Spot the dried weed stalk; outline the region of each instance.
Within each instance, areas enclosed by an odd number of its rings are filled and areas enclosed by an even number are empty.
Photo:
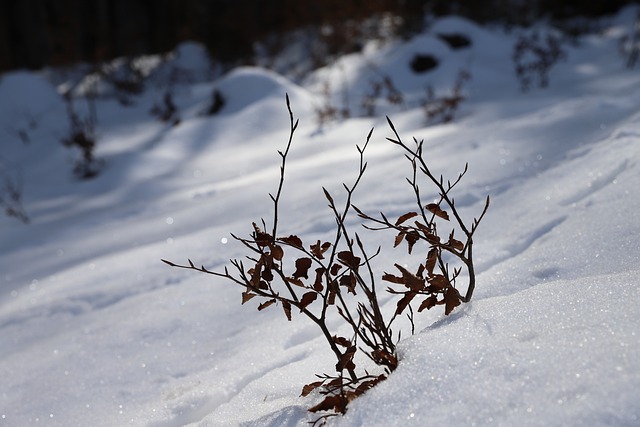
[[[423,142],[417,142],[414,149],[402,141],[391,121],[387,121],[395,136],[389,140],[403,149],[412,167],[412,176],[408,179],[416,198],[418,211],[405,213],[393,222],[382,213],[379,218],[370,216],[353,205],[352,198],[367,168],[364,155],[372,134],[372,128],[362,146],[356,145],[359,155],[358,175],[351,185],[343,184],[346,194],[345,202],[338,204],[328,190],[322,188],[336,224],[333,238],[326,241],[305,242],[297,235],[282,236],[279,231],[280,202],[284,184],[286,163],[298,122],[294,118],[287,95],[287,106],[290,118],[289,140],[284,151],[278,151],[281,159],[279,183],[275,194],[269,194],[273,204],[273,223],[252,223],[252,234],[246,238],[231,235],[249,251],[245,259],[233,259],[223,271],[213,271],[190,261],[185,266],[162,259],[169,266],[188,269],[224,278],[242,288],[242,305],[256,298],[261,301],[256,308],[260,311],[279,304],[289,322],[299,312],[317,325],[335,357],[335,373],[318,375],[318,380],[302,387],[302,397],[317,392],[324,398],[308,411],[325,413],[314,423],[323,423],[328,418],[346,412],[349,402],[387,378],[398,365],[396,346],[399,336],[392,331],[392,324],[408,307],[412,314],[411,302],[418,296],[424,297],[417,311],[443,304],[447,315],[458,305],[471,299],[475,284],[472,254],[473,236],[489,205],[489,197],[480,216],[467,228],[458,213],[450,192],[460,181],[467,169],[453,182],[436,179],[423,159]],[[358,233],[348,229],[346,218],[352,211],[370,223],[366,230],[393,230],[397,233],[394,246],[406,242],[409,254],[418,241],[423,240],[431,247],[415,273],[395,264],[401,275],[384,274],[382,280],[401,286],[400,290],[389,288],[388,292],[400,296],[395,313],[387,320],[380,305],[372,262],[380,252],[380,248],[370,251],[365,248]],[[426,205],[422,202],[418,178],[423,176],[438,189],[440,200]],[[459,291],[455,281],[461,277],[462,267],[450,269],[447,254],[458,259],[466,269],[469,282],[464,296]],[[381,369],[376,375],[357,368],[355,356],[358,352],[367,356]],[[340,316],[350,332],[343,337],[330,328],[327,319],[331,312]],[[462,234],[461,241],[450,231],[445,239],[440,237],[437,222],[452,221]],[[409,317],[413,330],[413,315]]]

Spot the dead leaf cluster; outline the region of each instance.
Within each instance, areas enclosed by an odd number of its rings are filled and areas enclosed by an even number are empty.
[[[194,270],[226,279],[242,288],[241,303],[246,304],[257,298],[259,312],[279,305],[288,321],[301,314],[317,326],[335,356],[335,373],[318,375],[319,380],[303,386],[302,397],[317,392],[323,399],[308,410],[312,412],[328,412],[316,421],[323,422],[329,417],[346,412],[349,402],[387,378],[398,366],[396,345],[401,335],[392,331],[392,323],[407,310],[413,331],[414,325],[412,302],[419,298],[418,312],[443,304],[447,315],[458,305],[471,299],[475,283],[472,255],[473,236],[490,203],[488,197],[480,216],[467,228],[460,217],[450,193],[467,171],[467,166],[454,182],[434,178],[423,157],[423,143],[414,139],[416,146],[412,148],[402,142],[392,122],[387,120],[395,136],[388,140],[402,148],[412,167],[412,175],[407,180],[415,194],[418,210],[403,214],[392,223],[383,212],[377,217],[370,216],[352,204],[352,198],[368,166],[363,157],[373,132],[372,128],[362,146],[356,146],[359,154],[358,174],[353,183],[343,185],[346,194],[342,203],[338,203],[330,192],[323,188],[325,197],[336,224],[332,239],[305,242],[299,235],[280,235],[279,230],[279,216],[287,159],[298,123],[294,118],[287,96],[287,106],[290,117],[290,132],[286,150],[278,152],[281,159],[279,184],[276,193],[269,195],[273,203],[273,220],[269,228],[263,218],[260,224],[253,222],[250,237],[231,236],[245,247],[248,253],[244,259],[233,259],[223,271],[212,271],[189,260],[186,266],[163,260],[169,266]],[[387,292],[398,297],[395,313],[386,319],[383,313],[372,263],[380,253],[380,248],[370,251],[366,249],[359,235],[347,227],[347,217],[354,213],[365,221],[364,230],[391,230],[395,231],[394,248],[406,243],[409,255],[419,241],[427,242],[429,249],[415,272],[395,263],[396,274],[385,273],[381,280],[400,287],[388,287]],[[419,178],[426,178],[429,185],[435,185],[440,195],[436,202],[426,204],[421,201]],[[358,369],[356,354],[363,354],[380,369],[375,375]],[[462,295],[457,284],[464,268],[468,279],[466,294]],[[438,229],[440,222],[456,224],[443,238]],[[330,328],[329,315],[336,315],[344,321],[339,328]],[[451,269],[446,256],[457,258],[460,266]],[[456,228],[462,237],[455,237]]]

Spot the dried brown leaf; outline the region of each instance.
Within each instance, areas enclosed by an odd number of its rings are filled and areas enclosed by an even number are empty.
[[[299,303],[299,307],[302,312],[308,305],[309,305],[314,301],[315,301],[318,295],[316,292],[312,291],[304,294],[301,299]]]
[[[242,293],[242,304],[244,304],[257,295],[247,291]]]
[[[335,300],[338,290],[338,285],[336,281],[335,280],[329,283],[329,293],[327,299],[327,304],[329,305],[333,305],[335,304]]]
[[[442,290],[449,287],[450,283],[447,277],[445,276],[440,274],[436,274],[428,277],[427,280],[430,286],[439,290]]]
[[[459,292],[455,288],[451,287],[446,291],[444,296],[445,308],[445,315],[449,315],[457,306],[461,304]]]
[[[263,247],[268,246],[272,243],[272,239],[273,240],[271,235],[261,230],[255,222],[253,223],[252,223],[254,230],[254,238],[256,243],[259,247]]]
[[[438,244],[440,243],[440,239],[435,232],[435,230],[417,221],[415,223],[418,228],[424,233],[424,237],[429,243],[434,244]]]
[[[347,292],[351,293],[356,296],[356,277],[352,274],[348,274],[350,275],[345,275],[341,277],[339,281],[341,287],[342,286],[346,288],[347,288]]]
[[[259,287],[262,265],[259,261],[255,267],[248,270],[248,274],[250,275],[250,283],[255,287]]]
[[[268,282],[274,281],[273,280],[274,278],[273,273],[271,269],[265,267],[262,272],[261,275],[262,279],[263,279]]]
[[[393,283],[400,284],[404,284],[404,281],[402,277],[398,277],[393,275],[389,273],[384,273],[382,277],[382,280],[387,281]]]
[[[386,273],[383,275],[382,280],[387,281],[392,283],[401,284],[410,289],[414,291],[421,291],[424,287],[424,279],[421,278],[415,275],[402,266],[398,264],[394,264],[397,269],[401,271],[402,277],[393,276],[393,275]]]
[[[387,378],[385,375],[381,375],[377,377],[366,381],[364,381],[359,385],[358,386],[354,392],[354,396],[359,396],[363,394],[368,390],[372,388],[379,383]]]
[[[293,277],[296,278],[304,277],[306,280],[308,277],[308,271],[312,264],[311,258],[306,257],[302,257],[295,261],[296,270],[293,274]]]
[[[324,287],[322,283],[323,276],[324,278],[325,269],[321,267],[317,268],[316,269],[316,275],[315,280],[313,285],[313,289],[318,292],[323,292],[321,291],[325,288]]]
[[[432,275],[436,265],[438,254],[438,249],[434,247],[429,250],[429,251],[427,255],[426,266],[427,274]]]
[[[258,306],[258,310],[261,311],[265,309],[275,303],[276,303],[276,299],[272,299],[262,303]]]
[[[403,241],[405,234],[404,230],[398,233],[398,234],[395,238],[394,243],[394,247],[396,247]]]
[[[431,203],[424,207],[438,217],[448,221],[449,220],[449,216],[447,212],[441,209],[439,205],[435,203]]]
[[[308,409],[308,411],[313,413],[321,411],[328,411],[332,410],[338,413],[345,413],[346,409],[347,402],[345,398],[339,395],[332,395],[326,397],[318,404]]]
[[[341,262],[352,270],[357,271],[359,267],[361,259],[353,254],[352,252],[347,250],[348,251],[342,251],[337,254],[338,258]]]
[[[333,276],[337,275],[339,271],[342,267],[340,264],[334,263],[331,267],[330,272]]]
[[[449,237],[448,245],[453,248],[459,250],[463,250],[465,245],[460,241],[455,239],[453,231],[452,231]]]
[[[297,248],[302,249],[303,247],[303,243],[301,239],[297,236],[295,235],[291,235],[287,237],[282,237],[277,240],[281,242],[294,247]]]
[[[303,282],[303,281],[297,278],[289,277],[286,278],[287,282],[293,284],[297,286],[306,288],[306,286]]]
[[[346,348],[351,347],[352,345],[351,341],[343,337],[333,336],[332,338],[335,343]]]
[[[401,224],[409,219],[414,217],[418,215],[418,213],[416,212],[409,212],[405,214],[400,216],[396,222],[395,225],[397,226]]]
[[[324,253],[331,247],[331,243],[327,242],[322,243],[318,239],[317,243],[310,246],[311,253],[319,259],[324,259]]]
[[[406,308],[417,294],[416,292],[407,292],[403,298],[399,300],[397,304],[396,315],[400,315]]]
[[[288,320],[289,321],[293,320],[292,319],[292,315],[291,311],[292,309],[291,304],[287,301],[282,301],[282,303],[283,309]]]
[[[407,242],[408,248],[408,252],[410,255],[415,244],[419,241],[420,237],[418,233],[414,231],[413,231],[406,234],[405,238]]]
[[[354,370],[356,367],[353,362],[353,358],[355,354],[356,350],[356,346],[350,346],[340,358],[339,362],[336,365],[336,371],[341,372],[344,370]]]
[[[278,261],[281,261],[284,255],[284,251],[281,246],[275,245],[273,245],[271,249],[271,253],[274,259]]]
[[[425,268],[424,264],[419,264],[418,269],[416,273],[416,276],[422,279],[424,278],[424,272]]]
[[[429,227],[418,221],[413,222],[416,226],[418,228],[427,234],[433,234],[433,230]]]
[[[338,389],[343,387],[343,378],[341,377],[337,377],[333,379],[328,383],[327,384],[327,388],[333,390]]]
[[[313,391],[319,387],[323,385],[324,381],[323,379],[323,381],[319,381],[308,384],[304,386],[303,387],[300,397],[305,397],[307,396]]]
[[[436,295],[432,295],[424,300],[421,304],[418,309],[418,312],[422,312],[425,308],[428,310],[436,305],[437,305],[437,299]]]

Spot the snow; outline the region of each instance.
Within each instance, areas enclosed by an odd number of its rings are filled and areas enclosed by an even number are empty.
[[[638,299],[637,273],[624,273],[592,277],[575,281],[555,280],[519,292],[517,297],[494,297],[473,302],[463,311],[435,323],[402,345],[403,360],[392,379],[371,390],[366,399],[355,402],[344,420],[345,425],[428,425],[441,422],[455,425],[539,425],[542,419],[552,425],[634,425],[637,421],[637,373],[637,320],[640,310],[629,302]],[[613,398],[621,389],[630,391]],[[452,335],[450,327],[456,328],[456,333]],[[404,405],[397,404],[400,396]]]
[[[617,53],[617,37],[629,27],[636,10],[631,7],[609,22],[605,31],[582,37],[577,45],[566,44],[567,58],[550,70],[550,87],[521,94],[509,55],[519,33],[483,28],[455,16],[433,22],[432,31],[408,41],[368,46],[363,54],[351,54],[297,82],[259,67],[240,67],[212,81],[201,77],[176,84],[172,93],[182,121],[176,127],[160,122],[148,113],[167,88],[164,83],[148,84],[128,107],[107,96],[98,97],[98,157],[105,161],[105,170],[92,181],[77,181],[70,172],[76,153],[58,143],[68,127],[64,103],[54,86],[36,73],[14,72],[0,77],[0,131],[3,147],[0,167],[23,178],[23,204],[32,221],[27,225],[0,215],[0,426],[301,426],[317,417],[305,410],[321,400],[318,394],[299,398],[302,386],[315,380],[314,374],[331,373],[335,363],[318,329],[299,315],[289,324],[279,308],[258,312],[253,301],[241,306],[240,289],[215,277],[169,268],[160,259],[185,262],[187,258],[216,271],[244,252],[229,234],[247,235],[252,221],[271,220],[269,193],[276,190],[280,160],[276,152],[286,145],[289,121],[283,96],[288,92],[294,113],[300,120],[287,168],[280,224],[282,235],[297,234],[307,242],[331,236],[334,223],[320,187],[324,186],[341,200],[343,183],[355,178],[358,158],[355,148],[375,126],[371,144],[365,156],[370,166],[354,198],[357,206],[371,214],[381,210],[393,217],[411,210],[415,199],[404,178],[409,171],[400,151],[384,139],[392,135],[383,116],[388,113],[404,140],[424,139],[428,163],[438,173],[454,178],[469,161],[469,171],[454,193],[464,219],[478,215],[488,193],[492,204],[475,237],[477,285],[473,300],[446,317],[436,310],[416,316],[416,335],[405,330],[399,345],[400,367],[386,380],[350,404],[347,415],[330,419],[334,426],[455,425],[639,425],[640,374],[639,213],[640,76]],[[463,91],[468,97],[452,124],[427,124],[419,102],[428,84],[446,93],[460,68],[467,68],[473,77]],[[381,103],[376,118],[362,117],[358,105],[372,78],[387,74],[407,98],[402,107]],[[329,78],[339,104],[341,89],[348,89],[353,118],[317,126],[313,108],[323,103],[317,88]],[[155,69],[159,76],[172,67],[204,73],[208,60],[199,46],[188,42]],[[417,260],[392,247],[393,235],[361,232],[367,244],[385,247],[375,272],[391,271],[395,262],[415,266]],[[435,71],[414,76],[408,64],[415,53],[435,54],[442,63]],[[473,42],[468,49],[451,50],[433,34],[456,32],[467,34]],[[203,116],[215,88],[228,100],[216,116]],[[386,311],[395,310],[395,300],[384,297]],[[87,112],[83,101],[75,100],[80,115]],[[425,201],[436,197],[435,189],[425,190]]]

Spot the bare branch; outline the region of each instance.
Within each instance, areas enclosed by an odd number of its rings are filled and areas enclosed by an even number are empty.
[[[250,237],[244,238],[231,234],[249,252],[243,259],[231,259],[232,272],[226,266],[222,272],[212,271],[203,266],[198,267],[190,260],[184,265],[162,259],[164,263],[172,267],[192,270],[222,278],[242,287],[242,305],[259,296],[258,311],[280,304],[288,320],[292,320],[292,307],[296,308],[319,328],[336,358],[336,374],[319,376],[320,380],[303,387],[303,396],[317,389],[325,399],[308,410],[344,413],[349,402],[386,378],[397,366],[396,344],[402,334],[400,330],[395,341],[391,325],[403,312],[407,314],[411,327],[411,334],[415,333],[415,311],[411,305],[414,300],[421,300],[417,312],[442,304],[447,315],[458,305],[471,299],[475,285],[472,251],[472,238],[489,205],[488,196],[481,215],[467,228],[458,213],[451,192],[466,173],[469,165],[452,181],[433,175],[423,157],[423,142],[414,138],[415,148],[410,147],[403,142],[391,120],[386,118],[395,137],[388,140],[402,149],[411,169],[407,181],[413,192],[417,208],[392,219],[382,212],[375,218],[353,205],[353,197],[367,169],[365,153],[373,134],[372,128],[363,145],[356,145],[359,159],[357,176],[351,184],[343,183],[344,201],[339,203],[327,189],[322,188],[336,226],[332,241],[318,241],[308,246],[298,235],[278,236],[279,206],[284,185],[287,161],[298,122],[294,117],[288,96],[286,102],[290,118],[290,131],[285,151],[278,151],[281,161],[278,188],[275,194],[269,194],[274,210],[273,223],[269,233],[263,219],[260,226],[253,222]],[[366,230],[392,230],[396,232],[394,248],[405,242],[409,254],[417,243],[423,240],[430,248],[415,273],[396,263],[397,274],[385,273],[381,279],[401,288],[389,287],[387,291],[398,298],[395,314],[386,320],[380,305],[373,263],[380,253],[380,247],[370,253],[358,233],[349,230],[348,219],[352,214],[368,222],[363,225]],[[380,375],[358,375],[355,355],[359,350],[385,372]],[[426,204],[421,200],[420,178],[435,186],[440,198],[433,203]],[[348,338],[333,332],[327,323],[329,313],[339,316],[350,330]],[[456,288],[456,283],[462,275],[463,266],[470,277],[465,297]],[[438,225],[452,228],[448,234],[439,235]],[[463,235],[462,240],[456,239],[456,234]]]

